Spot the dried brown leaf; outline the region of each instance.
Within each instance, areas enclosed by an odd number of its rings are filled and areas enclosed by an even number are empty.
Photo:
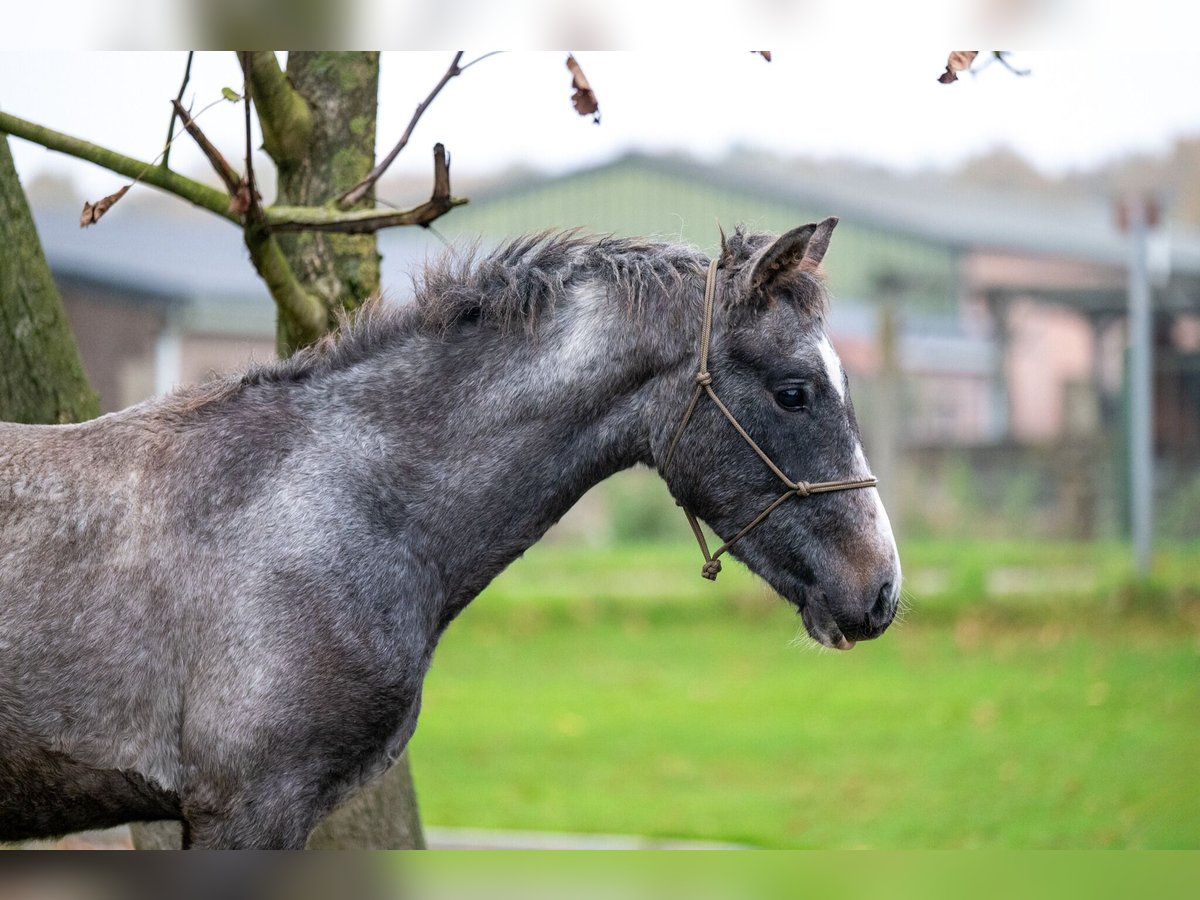
[[[751,51],[756,52],[762,56],[767,62],[771,62],[772,57],[772,53],[768,50],[769,51]]]
[[[572,85],[574,92],[571,98],[577,113],[582,116],[592,115],[594,122],[598,124],[600,120],[598,108],[598,101],[590,85],[579,64],[572,54],[568,54],[566,64],[572,75]]]
[[[95,223],[117,202],[126,194],[133,184],[122,187],[118,191],[103,198],[95,203],[85,202],[80,218],[80,227],[85,228]]]
[[[979,51],[952,51],[948,57],[946,69],[938,79],[939,83],[946,84],[952,83],[958,80],[957,72],[969,70]]]

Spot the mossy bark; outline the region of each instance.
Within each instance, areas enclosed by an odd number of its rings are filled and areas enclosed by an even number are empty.
[[[74,339],[67,322],[61,298],[44,256],[25,195],[22,191],[6,138],[0,134],[0,420],[28,423],[55,424],[87,420],[99,414],[99,403],[86,378]]]
[[[278,205],[311,207],[330,204],[369,173],[374,164],[379,68],[378,52],[293,51],[288,54],[287,78],[308,107],[307,121],[297,124],[307,130],[307,140],[297,153],[282,154],[276,161],[278,169]],[[352,311],[380,289],[380,258],[375,234],[305,233],[279,234],[278,241],[299,282],[325,304],[331,329],[340,311]],[[283,315],[279,319],[278,342],[281,355],[294,351],[297,343],[292,325]],[[373,190],[353,209],[368,209],[374,206]],[[286,136],[287,124],[276,123]]]

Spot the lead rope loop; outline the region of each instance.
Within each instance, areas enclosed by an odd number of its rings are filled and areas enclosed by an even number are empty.
[[[703,305],[703,316],[699,352],[699,368],[694,378],[695,386],[683,416],[670,443],[662,470],[664,474],[668,470],[681,437],[701,398],[707,394],[723,415],[760,458],[788,489],[770,504],[752,521],[712,554],[697,517],[683,504],[679,503],[696,538],[705,560],[701,570],[702,577],[714,582],[721,569],[720,557],[791,497],[805,498],[814,494],[873,487],[879,482],[874,478],[813,483],[791,480],[769,457],[740,424],[732,413],[718,397],[713,387],[713,379],[708,366],[716,288],[716,278],[719,262],[715,259],[710,262],[707,273]]]

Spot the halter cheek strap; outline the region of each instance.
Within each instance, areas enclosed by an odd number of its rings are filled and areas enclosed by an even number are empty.
[[[669,446],[663,469],[664,473],[669,469],[675,450],[700,400],[707,395],[739,434],[780,481],[786,486],[786,490],[732,538],[710,553],[705,537],[696,516],[681,503],[683,509],[705,559],[701,572],[704,578],[715,581],[721,569],[720,556],[764,521],[778,508],[791,497],[803,498],[815,494],[875,487],[878,483],[876,478],[809,483],[804,481],[793,481],[780,469],[742,426],[717,395],[713,387],[713,379],[708,369],[708,362],[716,288],[718,260],[714,259],[709,266],[705,287],[699,365],[691,398]]]

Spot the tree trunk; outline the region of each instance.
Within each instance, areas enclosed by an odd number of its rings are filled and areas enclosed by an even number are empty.
[[[73,336],[66,321],[62,300],[45,259],[26,198],[20,185],[6,138],[0,134],[0,420],[28,423],[55,424],[82,421],[99,415],[99,401],[87,381]]]
[[[287,79],[307,105],[308,114],[302,130],[282,115],[274,124],[264,120],[264,141],[278,168],[278,204],[316,206],[331,202],[354,185],[373,168],[380,55],[372,52],[292,52],[288,54]],[[314,833],[308,846],[323,849],[417,849],[425,846],[408,759],[404,753],[395,766],[328,817]],[[320,299],[328,311],[328,327],[333,328],[341,311],[352,311],[380,288],[380,261],[375,234],[310,233],[279,234],[278,241],[301,286]],[[134,828],[135,845],[149,849],[179,847],[179,829],[168,822]],[[281,308],[277,320],[277,347],[281,357],[291,354],[303,342]],[[373,191],[355,209],[374,206]],[[303,131],[306,140],[294,139]]]
[[[378,52],[290,51],[286,75],[295,89],[307,103],[310,112],[308,138],[300,154],[278,157],[278,204],[293,206],[320,206],[332,201],[358,183],[374,166],[379,68]],[[279,243],[300,284],[322,301],[329,313],[329,328],[335,327],[339,311],[353,311],[380,288],[380,263],[376,235],[305,232],[279,235]],[[280,315],[277,340],[281,356],[296,350],[287,319]],[[373,190],[354,209],[374,207]]]

